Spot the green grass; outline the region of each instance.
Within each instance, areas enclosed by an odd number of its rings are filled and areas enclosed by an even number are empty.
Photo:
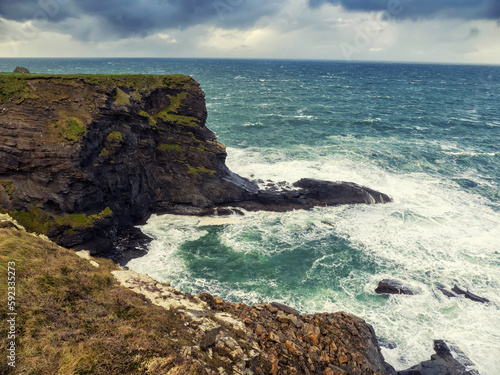
[[[0,74],[0,103],[4,103],[9,101],[11,99],[16,99],[17,103],[22,102],[28,90],[28,86],[25,80],[21,79],[17,79],[18,74],[12,74]]]
[[[103,89],[110,87],[118,87],[132,90],[130,95],[125,94],[130,101],[130,97],[138,101],[144,96],[148,94],[160,87],[167,87],[172,89],[185,90],[197,90],[201,91],[196,82],[191,77],[177,74],[171,75],[113,74],[73,74],[67,75],[39,74],[35,73],[27,74],[0,73],[0,103],[6,102],[12,99],[17,102],[21,102],[29,96],[28,80],[43,79],[51,80],[59,84],[71,86],[77,86],[83,84],[88,84],[96,86]]]
[[[117,88],[116,91],[117,91],[115,100],[114,105],[117,106],[130,106],[131,102],[130,101],[130,96],[122,90],[119,88]]]
[[[186,165],[189,171],[186,173],[193,175],[210,174],[216,174],[216,171],[214,170],[207,169],[207,168],[202,166],[200,167],[192,167],[191,165],[187,164]]]
[[[138,113],[141,117],[144,117],[148,119],[148,123],[154,128],[156,128],[157,123],[156,119],[152,116],[151,116],[146,112],[143,110],[139,110]]]
[[[86,129],[85,125],[78,119],[70,119],[66,121],[66,125],[61,131],[61,136],[65,139],[71,144],[78,142],[85,133]]]
[[[200,121],[196,118],[189,116],[175,115],[177,114],[167,113],[169,112],[165,110],[160,112],[157,116],[157,118],[159,118],[167,122],[172,122],[187,126],[193,127],[197,127],[199,122]]]
[[[123,142],[123,138],[121,133],[117,131],[113,131],[115,132],[111,132],[106,138],[107,141],[109,142],[113,142],[118,143]]]
[[[169,95],[170,103],[168,107],[164,109],[156,115],[156,118],[162,119],[163,121],[170,122],[174,122],[182,125],[194,127],[198,126],[199,120],[195,117],[179,115],[178,111],[182,105],[182,102],[187,98],[188,92],[183,92],[175,96]]]
[[[157,150],[162,151],[175,151],[182,152],[183,150],[182,146],[181,146],[177,144],[159,144],[161,145],[157,147]]]
[[[101,157],[106,157],[110,155],[109,149],[108,151],[106,148],[103,148],[98,156]]]
[[[203,373],[200,366],[178,354],[184,345],[192,345],[192,338],[186,333],[184,316],[174,310],[166,311],[116,283],[110,272],[118,268],[110,261],[105,259],[96,259],[100,266],[96,268],[70,251],[21,231],[0,229],[0,267],[6,280],[8,262],[15,262],[16,276],[16,371],[8,366],[6,354],[0,357],[0,373],[49,375],[60,374],[151,374],[187,374]],[[5,349],[8,345],[8,324],[0,324],[0,345]],[[7,303],[0,303],[0,317],[4,322],[7,318]],[[0,283],[1,299],[6,302],[7,285],[5,281]]]
[[[106,207],[103,211],[95,215],[75,214],[66,214],[61,216],[55,217],[49,215],[39,208],[34,208],[30,211],[22,210],[8,213],[30,232],[47,235],[52,227],[53,228],[63,226],[71,228],[69,230],[92,227],[97,222],[113,214],[110,208]]]

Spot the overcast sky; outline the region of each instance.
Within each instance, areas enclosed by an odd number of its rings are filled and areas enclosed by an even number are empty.
[[[500,64],[500,0],[37,0],[0,0],[0,57],[197,57],[270,58],[407,61]]]

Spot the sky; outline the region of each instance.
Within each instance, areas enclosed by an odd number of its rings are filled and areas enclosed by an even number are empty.
[[[487,64],[500,64],[500,0],[15,0],[0,0],[0,57],[169,57],[306,59],[392,61]]]

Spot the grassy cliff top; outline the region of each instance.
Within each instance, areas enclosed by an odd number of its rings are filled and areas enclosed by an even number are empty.
[[[49,74],[35,74],[0,73],[0,104],[7,102],[12,98],[20,99],[29,93],[29,81],[40,80],[45,80],[57,84],[71,86],[91,85],[101,89],[105,89],[118,87],[140,92],[143,94],[147,94],[161,87],[179,90],[200,90],[198,83],[192,77],[178,74],[168,75],[121,74],[71,74],[67,75]]]
[[[87,261],[79,258],[72,252],[43,239],[15,229],[0,229],[0,266],[4,280],[0,284],[0,288],[3,302],[0,306],[0,317],[4,323],[10,318],[7,301],[7,270],[9,262],[15,262],[15,267],[16,357],[16,369],[9,368],[5,354],[0,361],[0,373],[37,374],[163,374],[173,370],[172,374],[192,374],[201,373],[201,369],[180,355],[181,347],[193,340],[185,334],[184,317],[174,310],[166,310],[152,304],[144,298],[118,285],[110,272],[118,268],[110,261],[105,259],[96,259],[101,266],[97,269]],[[4,349],[9,346],[9,324],[0,324],[0,343]]]

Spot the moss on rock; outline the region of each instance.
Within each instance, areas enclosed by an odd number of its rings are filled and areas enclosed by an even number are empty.
[[[89,228],[96,224],[97,222],[113,215],[111,208],[107,207],[101,212],[95,215],[77,214],[66,214],[54,217],[37,207],[35,207],[30,210],[17,210],[9,212],[10,216],[16,220],[30,232],[48,235],[51,230],[58,227],[68,227],[74,230],[77,229]]]
[[[177,144],[166,144],[162,143],[161,145],[157,147],[157,150],[162,151],[175,151],[182,152],[183,149],[182,146],[181,146]]]
[[[116,97],[114,103],[115,106],[128,106],[131,104],[129,95],[119,88],[117,88],[116,91]]]
[[[107,141],[110,142],[115,143],[119,143],[123,142],[123,137],[121,133],[117,131],[113,131],[115,132],[111,132],[106,138]]]
[[[4,189],[7,194],[10,195],[14,194],[15,190],[15,186],[13,182],[9,180],[0,180],[0,184]]]

